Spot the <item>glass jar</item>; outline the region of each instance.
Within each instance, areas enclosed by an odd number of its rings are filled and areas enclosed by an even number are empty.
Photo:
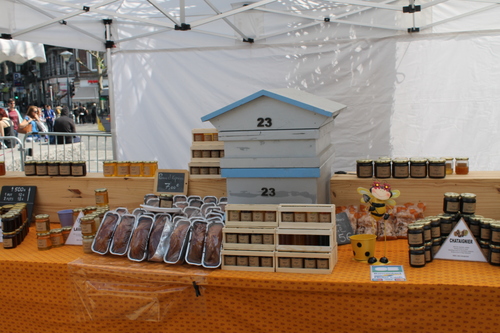
[[[380,159],[375,161],[375,177],[381,179],[386,178],[390,178],[391,176],[391,160],[389,159]]]
[[[459,212],[460,208],[460,196],[458,193],[452,192],[445,192],[444,195],[443,208],[443,212],[449,214],[455,214]]]
[[[410,161],[410,177],[413,178],[426,178],[427,176],[427,159],[423,158],[411,158]]]
[[[59,161],[49,161],[47,164],[47,175],[50,176],[59,176]]]
[[[117,176],[120,177],[128,177],[130,174],[130,162],[128,161],[118,161],[117,164]]]
[[[5,161],[0,161],[0,176],[2,176],[6,174],[6,172]]]
[[[432,234],[431,225],[431,221],[426,218],[427,219],[422,219],[413,223],[413,224],[418,225],[422,225],[423,227],[424,242],[432,241],[432,239],[431,232]]]
[[[117,176],[117,162],[115,161],[104,161],[103,164],[103,175],[106,177],[113,177]]]
[[[458,175],[465,175],[469,173],[469,158],[467,157],[456,157],[455,160],[455,173]]]
[[[18,222],[15,216],[12,212],[8,211],[10,212],[3,215],[2,216],[2,229],[4,233],[7,232],[14,232],[17,228],[18,227],[17,224]]]
[[[440,217],[432,217],[430,218],[431,224],[431,236],[433,239],[436,238],[441,237],[441,230],[440,221]]]
[[[445,160],[446,170],[446,174],[448,175],[453,174],[454,168],[454,158],[452,157],[441,157]]]
[[[62,233],[62,229],[60,228],[56,228],[58,229],[52,229],[50,232],[51,244],[52,242],[52,248],[60,247],[64,245],[64,239]]]
[[[87,254],[91,254],[93,252],[92,250],[92,246],[95,236],[91,235],[89,236],[82,236],[82,240],[83,252]]]
[[[162,193],[164,194],[160,194],[159,199],[159,207],[164,208],[172,208],[173,206],[173,195],[171,194],[166,194]]]
[[[478,237],[482,240],[489,241],[491,240],[491,223],[493,223],[496,221],[495,220],[488,218],[481,218],[480,221],[480,237]]]
[[[479,239],[480,237],[480,222],[481,218],[476,216],[473,216],[469,218],[469,227],[472,234],[475,238]]]
[[[476,195],[472,193],[463,193],[459,196],[461,197],[460,204],[460,212],[463,214],[475,214],[476,202]]]
[[[64,243],[65,243],[69,236],[72,230],[72,227],[70,226],[66,226],[68,227],[63,227],[62,230],[63,239]]]
[[[500,246],[496,245],[490,244],[490,249],[489,260],[488,260],[491,265],[500,266]]]
[[[442,240],[441,238],[434,238],[436,239],[432,239],[432,254],[434,258],[435,256],[439,250],[441,246]]]
[[[13,249],[17,247],[18,243],[18,236],[16,231],[12,232],[3,232],[3,248],[6,249]]]
[[[409,263],[411,267],[424,267],[426,263],[425,248],[424,246],[420,246],[418,247],[410,247],[409,250]]]
[[[67,161],[61,161],[59,165],[59,175],[62,176],[71,176],[71,162]]]
[[[423,225],[414,223],[408,225],[408,244],[412,247],[424,246],[424,234]]]
[[[83,236],[95,236],[96,232],[95,222],[94,217],[90,215],[86,215],[80,219],[80,224],[81,232]]]
[[[428,174],[429,178],[445,178],[446,174],[446,167],[445,160],[436,158],[434,159],[429,159],[428,164]]]
[[[40,214],[35,216],[35,229],[37,233],[51,232],[50,231],[50,222],[49,215],[47,214]]]
[[[447,236],[451,233],[452,229],[452,219],[453,219],[452,215],[444,215],[440,216],[440,232],[441,236]]]
[[[393,178],[408,178],[409,176],[409,160],[406,158],[397,158],[392,160],[392,174]]]
[[[146,177],[154,177],[158,168],[158,162],[156,161],[145,161],[147,162],[143,162],[143,176]]]
[[[131,162],[130,163],[130,173],[129,173],[131,177],[141,177],[143,172],[142,171],[143,166],[143,162],[139,161],[133,161]]]
[[[424,245],[425,249],[425,258],[426,262],[431,262],[433,261],[432,248],[432,241],[428,242],[427,241]]]
[[[25,175],[28,176],[35,176],[36,174],[36,162],[34,161],[25,161],[24,163],[24,167]]]
[[[496,221],[490,224],[491,234],[491,244],[498,245],[500,245],[500,221]]]
[[[481,241],[481,239],[478,243],[479,247],[480,247],[481,251],[484,256],[486,260],[489,260],[490,248],[490,242],[486,241]]]
[[[193,141],[195,141],[202,142],[204,138],[203,133],[193,133]]]
[[[109,204],[109,201],[108,192],[106,188],[102,188],[100,189],[96,189],[95,192],[95,199],[96,205],[101,207]]]
[[[86,176],[87,172],[86,163],[85,161],[75,161],[71,163],[71,174],[72,176],[77,177]]]
[[[46,176],[48,175],[47,166],[47,161],[37,161],[36,164],[36,175],[39,176]]]
[[[356,169],[357,177],[360,178],[372,178],[373,176],[373,160],[369,159],[361,159],[356,161]]]
[[[37,244],[38,250],[45,251],[43,250],[48,250],[52,248],[52,245],[50,232],[43,232],[35,234],[37,235]]]

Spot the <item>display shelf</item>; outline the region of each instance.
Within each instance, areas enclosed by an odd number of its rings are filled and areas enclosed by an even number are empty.
[[[335,205],[325,205],[317,204],[319,205],[296,204],[280,204],[278,210],[278,224],[279,228],[315,229],[330,229],[335,228]]]
[[[275,255],[273,251],[244,251],[226,250],[222,250],[222,270],[248,271],[271,272],[275,272],[276,264]],[[271,264],[271,267],[266,265]]]
[[[227,250],[235,250],[258,251],[275,251],[275,229],[265,229],[261,228],[257,229],[247,228],[231,228],[225,227],[223,230],[223,248]]]
[[[298,229],[285,229],[277,228],[275,237],[276,251],[293,252],[331,252],[336,245],[335,229],[326,230]]]
[[[277,215],[278,205],[270,204],[228,204],[226,207],[226,226],[229,227],[256,228],[276,228],[278,225],[278,213]],[[248,212],[252,217],[243,221],[242,220],[241,212]],[[256,215],[256,213],[259,213],[259,219],[253,219]]]
[[[300,252],[276,252],[276,272],[291,273],[300,273],[323,274],[331,274],[337,262],[337,247],[334,247],[331,253],[312,253],[308,252],[304,253]]]

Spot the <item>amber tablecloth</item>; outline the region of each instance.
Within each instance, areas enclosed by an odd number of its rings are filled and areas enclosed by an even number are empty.
[[[339,261],[331,275],[242,272],[211,270],[189,266],[172,266],[160,263],[138,263],[112,256],[84,255],[80,246],[67,246],[47,251],[37,251],[34,231],[17,249],[7,250],[0,248],[0,270],[2,322],[0,332],[290,332],[497,332],[496,321],[500,314],[500,268],[484,263],[437,260],[422,268],[411,268],[408,264],[406,241],[388,241],[388,258],[395,264],[404,265],[407,282],[371,282],[368,265],[353,262],[349,245],[339,246]],[[197,298],[193,281],[201,294]]]

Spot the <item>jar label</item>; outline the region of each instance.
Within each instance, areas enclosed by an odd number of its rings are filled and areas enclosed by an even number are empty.
[[[460,208],[458,200],[457,202],[452,202],[448,201],[446,205],[446,211],[449,212],[458,212]]]
[[[332,221],[331,214],[332,213],[320,213],[319,216],[319,221],[322,223],[330,223]]]
[[[58,236],[56,236],[52,237],[51,235],[51,239],[52,243],[53,246],[57,246],[63,244],[63,242],[62,235]]]
[[[470,227],[470,229],[472,233],[475,237],[478,237],[480,234],[480,225],[476,224],[471,224]]]
[[[50,229],[47,222],[43,221],[44,222],[36,222],[36,231],[39,232],[45,232],[50,230]]]
[[[377,167],[376,168],[376,177],[379,178],[390,178],[391,176],[391,170],[390,166],[384,167],[379,166]]]
[[[47,171],[48,175],[52,176],[56,176],[59,175],[59,166],[57,165],[51,165],[47,167]]]
[[[71,175],[71,167],[68,165],[60,165],[59,169],[60,171],[60,175]]]
[[[40,249],[47,249],[49,246],[49,239],[47,238],[38,238],[37,241],[37,247]]]
[[[130,175],[139,176],[141,175],[141,169],[140,165],[136,165],[138,166],[130,166]]]
[[[262,234],[252,234],[251,237],[251,244],[262,244],[263,236]]]
[[[273,259],[270,257],[262,257],[260,261],[261,261],[261,266],[264,267],[272,267],[273,263]]]
[[[95,197],[96,204],[101,204],[108,203],[106,199],[107,199],[107,194],[103,193],[99,194],[96,194]]]
[[[193,158],[201,158],[202,156],[202,151],[200,150],[193,150]]]
[[[259,257],[257,256],[250,256],[249,259],[249,266],[251,266],[258,267],[259,265]]]
[[[36,167],[33,163],[33,165],[25,165],[25,174],[33,175],[36,174]]]
[[[285,212],[281,214],[282,220],[282,222],[293,222],[294,220],[294,216],[293,212]]]
[[[428,251],[426,247],[425,254],[425,258],[426,262],[428,262],[432,261],[432,256],[430,248]]]
[[[500,231],[492,231],[491,234],[491,241],[496,243],[500,243]]]
[[[165,208],[172,208],[173,204],[173,201],[160,199],[160,207]]]
[[[146,176],[152,176],[151,167],[149,166],[144,166],[143,169],[143,175]]]
[[[402,166],[397,165],[399,166],[394,166],[394,172],[393,177],[398,178],[405,178],[409,176],[409,169],[408,165],[400,165]]]
[[[481,247],[481,250],[483,254],[486,257],[484,258],[488,258],[489,257],[489,253],[490,253],[489,247]]]
[[[451,223],[441,223],[440,227],[441,231],[441,233],[445,234],[449,234],[451,232],[452,228],[451,229],[452,225]]]
[[[36,171],[37,175],[47,175],[47,166],[45,165],[36,165]]]
[[[433,226],[431,229],[431,237],[433,238],[437,238],[441,236],[441,231],[440,226]]]
[[[202,157],[205,158],[211,158],[211,151],[209,150],[203,150],[202,153]]]
[[[93,234],[93,223],[81,223],[80,225],[82,234]]]
[[[408,233],[408,243],[411,245],[419,245],[423,243],[424,242],[422,233],[418,233],[412,234],[414,233]]]
[[[363,178],[371,178],[373,175],[373,167],[371,166],[358,166],[358,177]]]
[[[419,266],[421,265],[425,265],[425,261],[426,259],[424,254],[411,254],[410,257],[410,263],[411,265],[415,265]]]
[[[224,260],[225,265],[234,266],[236,265],[236,257],[234,256],[226,256],[225,255]]]
[[[263,237],[263,244],[274,244],[274,235],[270,234],[264,234]]]
[[[83,252],[86,253],[92,253],[92,245],[93,241],[83,241],[82,244],[83,248]]]
[[[232,221],[240,221],[240,212],[238,211],[229,211],[229,220]]]
[[[238,235],[236,234],[232,234],[232,233],[230,234],[226,234],[226,243],[238,243]]]
[[[294,215],[294,222],[306,222],[306,213],[298,212],[297,211]]]
[[[432,245],[432,253],[434,257],[440,249],[440,245]]]
[[[308,212],[307,215],[307,222],[318,222],[319,220],[319,214],[315,212]]]
[[[500,264],[500,253],[496,252],[491,252],[490,261],[492,263]]]
[[[265,221],[268,222],[275,222],[276,220],[276,213],[274,212],[265,212],[264,217]]]
[[[247,234],[239,234],[238,237],[238,243],[242,243],[247,244],[249,243],[249,235]]]
[[[241,221],[252,221],[252,212],[241,212]]]
[[[118,169],[118,174],[121,175],[128,175],[129,173],[129,166],[118,166],[117,171]]]
[[[491,236],[491,229],[483,228],[481,228],[480,237],[481,239],[485,239],[489,240]]]
[[[446,169],[444,164],[442,165],[429,165],[429,177],[434,178],[444,178],[446,174]]]
[[[253,221],[260,222],[262,222],[264,219],[264,213],[259,211],[255,211],[252,213],[252,217]]]
[[[115,166],[113,165],[107,165],[103,166],[103,174],[106,176],[113,176],[115,172]]]
[[[476,203],[474,202],[462,202],[462,213],[469,214],[473,214],[475,213]]]
[[[425,178],[426,176],[426,166],[412,166],[410,169],[410,171],[411,177],[420,178]]]
[[[424,229],[424,237],[425,241],[430,241],[432,238],[431,233],[431,229]]]
[[[317,268],[320,269],[329,269],[329,260],[327,259],[317,259]]]

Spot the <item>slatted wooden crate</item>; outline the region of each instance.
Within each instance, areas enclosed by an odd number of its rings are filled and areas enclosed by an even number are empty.
[[[227,250],[223,249],[221,253],[222,257],[222,263],[221,268],[224,270],[247,271],[251,271],[274,272],[276,267],[275,255],[274,251],[245,251]]]
[[[286,252],[331,252],[336,246],[336,229],[321,229],[317,230],[309,229],[287,229],[277,228],[275,238],[276,250]]]
[[[226,213],[226,227],[258,228],[276,228],[278,225],[278,205],[272,204],[228,204],[225,209]]]
[[[331,252],[327,253],[295,252],[275,252],[276,268],[276,272],[295,273],[329,274],[331,274],[337,262],[338,252],[336,245]]]
[[[281,204],[278,208],[278,224],[279,228],[288,229],[288,228],[307,229],[336,229],[335,218],[335,205],[325,204],[307,205],[309,204]]]
[[[223,232],[223,248],[227,250],[237,250],[260,251],[275,251],[275,229],[266,228],[268,229],[261,228],[257,229],[247,228],[232,228],[224,227]]]

